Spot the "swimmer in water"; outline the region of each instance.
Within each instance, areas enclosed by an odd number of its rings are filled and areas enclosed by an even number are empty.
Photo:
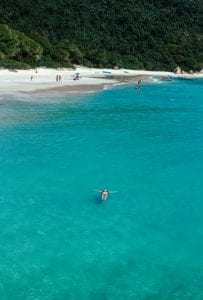
[[[107,200],[107,199],[109,195],[109,191],[106,189],[104,189],[101,193],[101,197],[103,201]]]

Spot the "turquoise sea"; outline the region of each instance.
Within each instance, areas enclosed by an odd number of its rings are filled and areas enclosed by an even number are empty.
[[[80,95],[27,96],[23,95],[8,96],[0,102],[0,300],[7,300],[160,300],[203,300],[203,86],[203,80],[163,82],[143,85],[141,91],[135,91],[134,85],[122,86],[95,93]],[[111,195],[106,202],[101,203],[99,196],[94,190],[104,188],[120,191]]]

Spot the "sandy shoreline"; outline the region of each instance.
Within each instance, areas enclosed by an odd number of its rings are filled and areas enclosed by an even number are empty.
[[[34,95],[40,94],[60,93],[70,93],[68,92],[76,93],[95,92],[101,90],[103,90],[105,86],[110,86],[113,84],[109,85],[101,84],[95,85],[97,84],[92,85],[88,85],[78,85],[72,86],[66,85],[60,86],[44,89],[38,89],[33,91],[27,92],[21,91],[21,93],[32,94],[36,94]]]
[[[178,75],[170,72],[135,70],[130,70],[120,69],[116,70],[112,69],[105,69],[87,68],[79,66],[74,70],[72,69],[54,69],[40,68],[29,70],[14,70],[0,69],[0,95],[6,95],[19,93],[30,94],[38,94],[68,92],[84,93],[85,92],[93,92],[121,83],[136,83],[139,79],[143,82],[153,81],[153,79],[158,78],[162,80],[169,78],[179,78],[186,79],[203,78],[203,74],[202,73]],[[77,73],[79,74],[79,80],[74,80],[74,78]],[[57,75],[62,79],[57,81]]]

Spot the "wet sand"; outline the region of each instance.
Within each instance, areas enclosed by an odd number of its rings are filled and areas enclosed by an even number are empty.
[[[131,83],[137,83],[137,81],[141,80],[141,82],[150,82],[153,80],[148,76],[144,75],[140,75],[130,76],[131,75],[123,77],[121,76],[112,76],[112,77],[108,79],[103,79],[106,80],[106,84],[102,83],[103,84],[81,84],[70,86],[71,85],[66,85],[48,88],[42,89],[37,89],[33,91],[25,92],[26,91],[21,91],[21,93],[32,94],[43,94],[47,93],[49,94],[62,92],[63,93],[81,93],[94,92],[102,90],[106,88],[118,85],[122,83],[126,84]]]
[[[75,93],[96,92],[97,91],[102,90],[106,87],[109,87],[113,85],[114,84],[100,84],[96,85],[86,85],[64,86],[60,86],[52,88],[40,89],[39,89],[32,91],[27,92],[21,91],[21,93],[32,94],[36,94],[53,93],[57,93],[61,92],[64,93],[68,92]]]

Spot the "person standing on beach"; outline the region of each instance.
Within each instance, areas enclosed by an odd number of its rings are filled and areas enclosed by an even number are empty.
[[[61,76],[60,74],[58,77],[59,82],[61,82],[62,77]]]
[[[56,77],[56,81],[57,83],[59,79],[59,75],[57,73]]]

